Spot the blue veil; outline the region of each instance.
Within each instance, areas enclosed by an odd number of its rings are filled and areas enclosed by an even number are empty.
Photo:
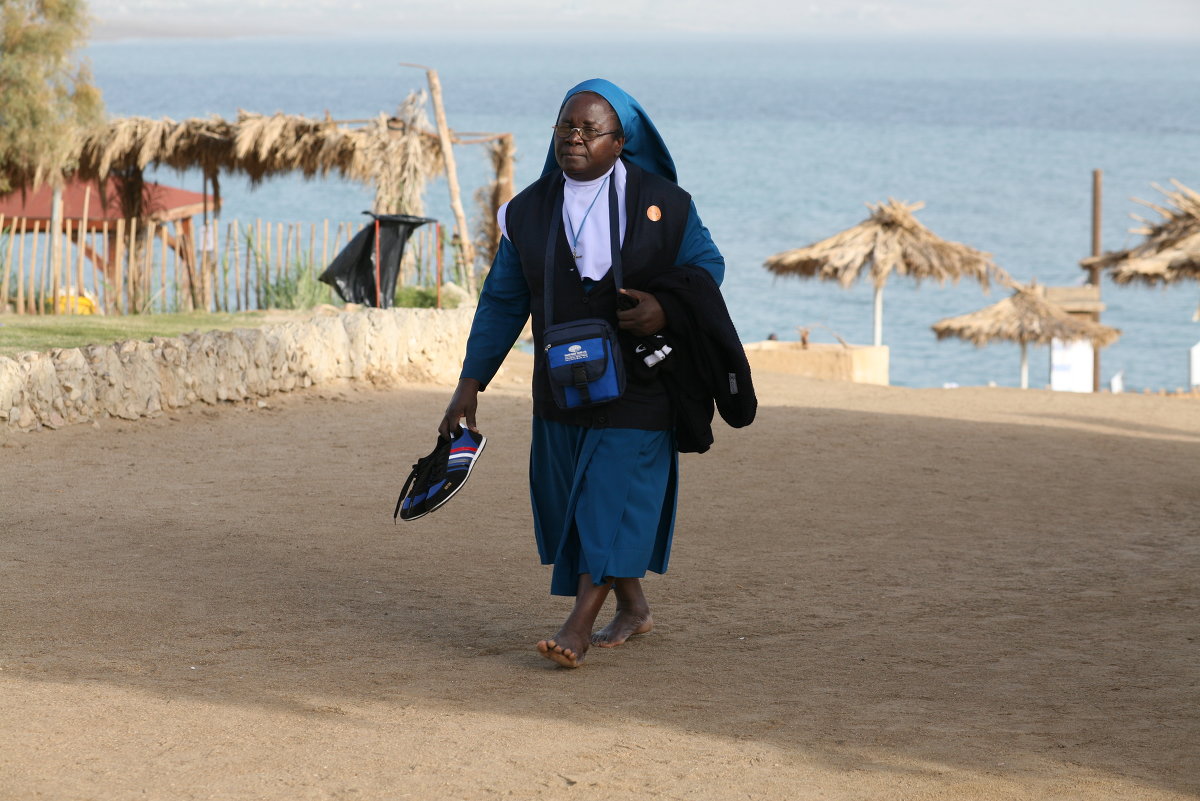
[[[643,169],[677,183],[677,175],[673,160],[662,138],[648,115],[635,98],[608,80],[602,79],[591,79],[580,83],[568,91],[560,108],[575,94],[586,91],[600,95],[611,105],[620,120],[625,137],[622,157]],[[559,169],[554,153],[553,133],[542,176]]]

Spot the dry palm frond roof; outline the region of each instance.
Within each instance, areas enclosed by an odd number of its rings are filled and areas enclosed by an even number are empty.
[[[420,169],[431,177],[442,169],[441,149],[436,136],[430,132],[412,129],[382,115],[360,127],[348,127],[327,118],[319,119],[283,114],[265,115],[240,112],[235,123],[216,117],[181,120],[134,117],[115,119],[86,136],[80,143],[79,177],[104,179],[115,170],[144,169],[150,166],[166,166],[178,169],[197,167],[212,175],[219,171],[243,173],[256,183],[274,174],[299,171],[306,177],[336,173],[355,181],[373,182],[381,154],[391,155],[403,148],[420,153]]]
[[[1170,283],[1187,278],[1200,279],[1200,194],[1176,180],[1172,180],[1173,190],[1154,185],[1164,196],[1168,205],[1164,206],[1143,201],[1137,201],[1159,213],[1163,219],[1154,222],[1137,217],[1143,225],[1131,232],[1146,236],[1143,242],[1132,248],[1108,253],[1081,262],[1086,266],[1096,266],[1111,270],[1112,279],[1119,284],[1139,282],[1150,284]]]
[[[1008,341],[1027,344],[1048,344],[1054,339],[1065,341],[1089,340],[1098,347],[1107,346],[1120,337],[1120,330],[1068,314],[1062,307],[1044,298],[1044,288],[1035,284],[1023,285],[1012,282],[1013,295],[977,311],[941,320],[932,326],[939,340],[954,337],[969,341],[979,347],[995,340]]]
[[[964,276],[974,278],[987,288],[991,273],[1005,280],[1006,275],[993,261],[991,255],[962,244],[941,239],[917,220],[912,213],[924,207],[924,203],[907,204],[890,198],[886,203],[867,204],[872,211],[868,218],[855,226],[809,246],[776,254],[767,259],[764,266],[776,275],[796,275],[837,281],[844,287],[850,286],[869,265],[871,279],[877,287],[882,287],[892,273],[908,276],[917,281],[927,279],[956,282]]]
[[[144,170],[149,164],[167,164],[165,144],[177,124],[171,118],[153,119],[142,117],[129,117],[114,120],[88,133],[81,141],[77,176],[85,180],[107,178],[112,172],[131,169]]]

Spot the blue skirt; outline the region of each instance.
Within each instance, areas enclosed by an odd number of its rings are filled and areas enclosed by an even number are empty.
[[[533,418],[530,464],[530,488],[537,545],[542,564],[554,564],[551,589],[552,595],[575,596],[580,574],[588,573],[597,586],[609,578],[642,577],[648,571],[665,574],[669,558],[677,501],[678,460],[671,432],[616,428],[591,429]]]

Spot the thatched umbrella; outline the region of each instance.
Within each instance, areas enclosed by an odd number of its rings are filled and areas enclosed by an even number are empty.
[[[1135,216],[1143,225],[1131,232],[1144,235],[1145,239],[1135,247],[1087,259],[1080,263],[1087,267],[1109,269],[1113,279],[1117,284],[1144,283],[1151,285],[1167,284],[1186,279],[1200,280],[1200,194],[1173,179],[1174,191],[1154,185],[1166,198],[1167,207],[1143,201],[1138,201],[1159,213],[1163,219],[1154,222]]]
[[[1104,347],[1115,341],[1121,335],[1119,330],[1071,315],[1060,306],[1047,300],[1044,295],[1044,288],[1033,282],[1027,286],[1012,282],[1013,293],[1010,297],[974,312],[941,320],[932,326],[939,340],[951,337],[957,337],[971,342],[978,347],[997,340],[1018,342],[1021,347],[1021,388],[1028,388],[1028,359],[1027,348],[1029,344],[1049,345],[1052,340],[1069,341],[1090,340],[1095,347]]]
[[[915,219],[912,213],[924,207],[923,203],[906,204],[890,198],[887,203],[867,204],[871,215],[858,225],[809,246],[773,255],[763,265],[776,275],[816,276],[824,280],[837,280],[844,289],[854,283],[868,265],[874,288],[874,345],[882,345],[882,291],[891,273],[907,276],[918,282],[925,279],[956,282],[964,275],[978,280],[986,290],[989,285],[989,272],[1005,279],[1006,274],[993,263],[991,255],[962,244],[941,239]]]

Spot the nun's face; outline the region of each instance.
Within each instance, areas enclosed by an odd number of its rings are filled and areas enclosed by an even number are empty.
[[[572,96],[564,106],[557,120],[558,125],[578,129],[589,129],[602,133],[590,141],[585,140],[579,130],[573,130],[565,138],[555,135],[555,155],[558,164],[569,177],[582,181],[593,180],[605,174],[614,164],[621,154],[624,141],[617,133],[620,128],[618,117],[608,102],[598,95],[590,92],[581,92]]]

